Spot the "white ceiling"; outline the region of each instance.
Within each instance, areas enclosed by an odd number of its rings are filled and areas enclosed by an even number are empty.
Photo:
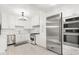
[[[12,11],[11,12],[11,13],[15,11],[17,9],[23,9],[30,12],[31,14],[37,12],[38,11],[42,11],[46,13],[47,12],[51,11],[52,9],[52,11],[58,8],[61,9],[78,9],[79,10],[78,6],[79,8],[79,4],[57,4],[53,5],[47,4],[0,4],[0,10],[1,8],[4,12],[4,10],[8,12]]]
[[[47,12],[53,8],[53,5],[45,4],[0,4],[0,9],[1,7],[2,11],[11,12],[9,13],[18,14],[15,12],[18,12],[19,8],[21,10],[22,9],[26,11],[26,14],[28,12],[32,15],[36,13],[38,11],[40,11]]]

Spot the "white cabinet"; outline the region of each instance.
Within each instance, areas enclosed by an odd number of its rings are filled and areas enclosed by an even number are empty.
[[[24,35],[27,35],[24,29],[24,27],[20,26],[16,26],[16,32],[15,33],[16,37],[16,41],[15,39],[16,43],[17,44],[21,43],[25,41],[26,43],[27,39],[26,41],[26,36]]]
[[[2,14],[2,28],[9,28],[9,20],[7,20],[8,15],[7,17],[6,14]]]
[[[16,19],[17,18],[12,15],[6,13],[2,13],[2,28],[14,29],[14,27],[16,20],[15,22]]]
[[[40,40],[40,35],[38,35],[40,34],[36,35],[36,44],[39,45],[40,45],[41,41]]]
[[[16,28],[16,35],[15,33],[16,37],[16,44],[23,43],[28,41],[30,37],[29,38],[29,34],[27,30],[24,30],[24,27],[18,26]]]
[[[23,43],[27,41],[26,36],[23,34],[18,34],[20,35],[16,35],[16,44]]]
[[[37,16],[33,16],[32,19],[32,26],[40,25],[40,18],[37,14]]]
[[[32,28],[31,21],[29,20],[27,20],[24,25],[24,28],[27,29],[31,29]]]

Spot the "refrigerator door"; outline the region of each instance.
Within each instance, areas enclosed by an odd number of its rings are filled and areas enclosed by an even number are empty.
[[[0,36],[1,34],[1,23],[0,25]]]
[[[47,22],[46,25],[46,33],[47,45],[47,49],[51,50],[52,51],[57,53],[58,54],[62,54],[62,17],[61,13],[59,14],[58,14],[48,17],[46,21]]]

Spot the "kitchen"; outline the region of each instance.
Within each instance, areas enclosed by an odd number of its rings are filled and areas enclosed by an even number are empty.
[[[72,38],[66,36],[66,37],[63,35],[68,35],[68,33],[64,30],[66,29],[64,25],[65,25],[66,19],[69,19],[70,16],[71,20],[73,18],[78,17],[79,13],[77,8],[79,5],[77,4],[78,5],[70,4],[72,5],[66,4],[57,4],[53,5],[49,4],[1,4],[0,7],[1,8],[0,12],[0,16],[1,20],[0,21],[1,33],[0,40],[1,38],[0,45],[0,54],[5,54],[6,51],[9,54],[24,54],[28,55],[29,54],[33,54],[35,55],[34,51],[35,53],[36,51],[36,55],[46,54],[47,55],[49,54],[54,55],[61,54],[59,55],[68,54],[79,54],[78,46],[79,46],[77,43],[78,37],[78,31],[77,34],[76,32],[77,36],[72,36],[75,38],[72,40],[71,40]],[[73,41],[75,41],[76,43],[74,44]],[[77,45],[77,46],[74,47],[74,45]],[[76,38],[76,41],[74,39]],[[69,50],[73,49],[72,50],[72,51]],[[29,52],[29,53],[27,52],[28,50]],[[66,32],[67,34],[64,33]],[[45,51],[44,53],[42,52]],[[70,33],[69,35],[71,35]],[[20,52],[17,52],[18,51]],[[22,51],[24,52],[21,52]],[[72,52],[73,51],[75,52]]]

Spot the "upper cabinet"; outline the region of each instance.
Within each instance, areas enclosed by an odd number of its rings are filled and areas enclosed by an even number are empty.
[[[40,16],[36,15],[32,17],[32,26],[35,26],[40,25]]]
[[[2,13],[2,28],[7,29],[13,29],[14,27],[15,20],[14,17],[6,13]]]
[[[32,29],[32,27],[31,20],[29,19],[25,22],[24,27],[26,29]]]

